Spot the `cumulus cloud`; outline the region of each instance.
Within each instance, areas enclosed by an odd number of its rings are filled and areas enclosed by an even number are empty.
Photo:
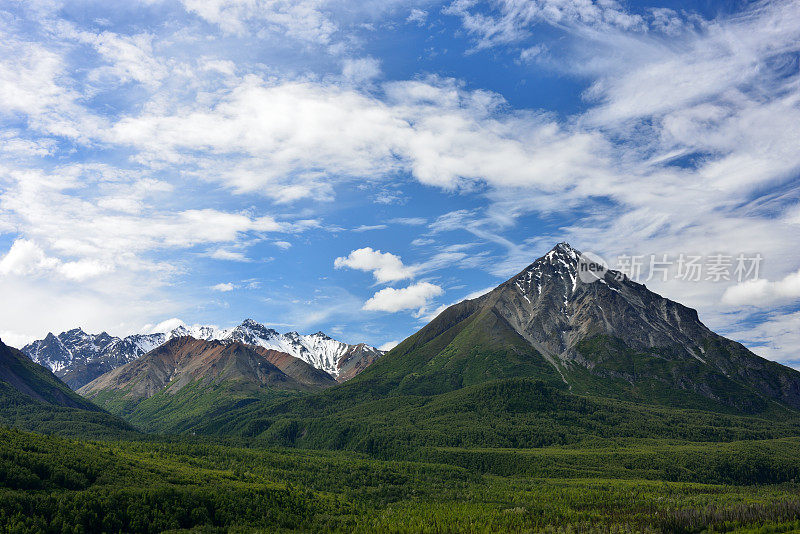
[[[47,270],[56,268],[59,262],[54,258],[48,258],[45,254],[43,250],[31,241],[23,239],[17,239],[0,261],[0,274],[6,274],[25,275],[42,270]]]
[[[392,340],[394,341],[389,341],[382,344],[378,347],[378,349],[384,351],[388,351],[392,349],[397,346],[400,342],[396,340]]]
[[[370,247],[361,248],[353,251],[346,257],[337,257],[333,263],[336,269],[349,268],[363,271],[372,272],[377,282],[383,283],[411,278],[415,275],[415,269],[404,265],[400,257],[396,255],[378,250],[374,250]]]
[[[47,256],[43,250],[34,242],[24,239],[17,239],[0,261],[0,275],[34,276],[52,274],[69,280],[80,281],[111,271],[111,267],[98,262],[86,259],[75,261],[63,261],[57,258]]]
[[[305,82],[265,83],[251,77],[215,106],[177,114],[146,114],[121,120],[109,131],[107,140],[137,149],[143,161],[171,164],[179,162],[199,178],[217,181],[239,193],[257,192],[286,202],[306,197],[329,199],[332,194],[332,175],[343,181],[358,177],[387,178],[404,169],[422,183],[448,189],[470,186],[476,182],[486,182],[495,186],[522,186],[556,190],[591,176],[603,177],[609,172],[607,158],[611,145],[601,134],[564,127],[543,116],[529,113],[507,113],[504,100],[493,92],[463,90],[455,80],[439,79],[385,83],[383,100],[352,89],[328,84]]]
[[[227,282],[225,283],[219,283],[211,287],[212,291],[223,292],[228,292],[232,291],[237,287],[233,283]]]
[[[800,270],[788,275],[779,281],[770,281],[765,279],[749,280],[727,288],[723,294],[722,301],[726,304],[738,306],[763,306],[778,303],[783,303],[800,298]]]
[[[442,294],[443,290],[440,286],[426,282],[419,282],[404,288],[399,289],[393,288],[385,288],[377,292],[364,304],[363,309],[371,311],[383,311],[391,313],[408,310],[418,310],[417,315],[423,314],[431,299]]]
[[[186,323],[179,318],[173,317],[174,318],[167,319],[157,324],[148,324],[141,328],[141,333],[145,334],[160,333],[166,333],[180,327],[187,327]]]

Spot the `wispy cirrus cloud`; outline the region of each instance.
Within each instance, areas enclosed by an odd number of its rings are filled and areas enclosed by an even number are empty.
[[[643,32],[651,29],[674,33],[677,28],[685,24],[685,19],[673,10],[666,8],[649,10],[642,14],[632,13],[622,4],[614,0],[523,0],[455,0],[443,9],[446,14],[458,16],[467,32],[475,37],[477,49],[519,42],[531,36],[535,25],[544,24],[566,28],[590,28],[595,31],[621,30]]]

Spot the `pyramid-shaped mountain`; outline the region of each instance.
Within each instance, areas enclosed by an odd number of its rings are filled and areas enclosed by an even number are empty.
[[[564,386],[574,393],[685,407],[721,409],[750,413],[762,413],[777,405],[800,410],[800,372],[756,356],[740,344],[717,335],[700,322],[696,311],[659,295],[614,271],[605,271],[594,282],[584,282],[578,274],[582,253],[562,242],[517,275],[481,297],[453,305],[358,376],[351,385],[369,382],[379,394],[437,394],[495,379],[529,377]]]

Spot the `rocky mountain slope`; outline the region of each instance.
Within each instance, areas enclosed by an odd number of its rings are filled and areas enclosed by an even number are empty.
[[[174,338],[137,359],[110,371],[79,389],[79,393],[112,412],[130,418],[142,428],[149,428],[153,420],[166,419],[178,426],[186,421],[204,417],[209,413],[224,412],[227,408],[260,399],[271,398],[326,388],[337,384],[333,377],[303,361],[286,353],[233,341],[205,340],[185,336]]]
[[[333,339],[321,332],[310,335],[301,335],[295,332],[280,333],[248,318],[239,326],[228,329],[220,329],[209,326],[193,326],[181,325],[167,332],[148,334],[137,334],[121,338],[112,336],[104,332],[99,334],[89,334],[78,328],[56,335],[49,333],[44,339],[32,342],[21,349],[34,361],[49,368],[73,389],[78,389],[111,370],[134,360],[153,349],[176,337],[189,336],[200,339],[228,342],[236,341],[286,353],[302,360],[342,381],[353,377],[384,353],[380,350],[364,344],[350,345]]]
[[[800,410],[800,373],[752,354],[742,345],[713,333],[699,319],[696,311],[661,296],[613,271],[606,271],[598,281],[586,283],[578,274],[581,253],[563,242],[514,277],[483,296],[453,305],[379,361],[363,378],[383,381],[382,387],[406,392],[453,389],[495,378],[522,376],[561,381],[575,392],[691,407],[717,406],[750,413],[768,410],[773,403]]]
[[[60,433],[68,435],[98,435],[116,432],[126,432],[131,430],[125,423],[105,412],[95,405],[72,391],[46,368],[33,362],[20,351],[6,345],[0,340],[0,423],[47,433]]]
[[[254,348],[237,342],[227,343],[194,339],[188,336],[174,338],[140,358],[107,373],[78,390],[81,395],[91,398],[100,392],[121,391],[130,399],[148,398],[168,387],[172,395],[194,382],[213,384],[230,380],[246,382],[256,387],[274,387],[290,389],[304,389],[303,384],[292,378],[270,362],[267,356]]]

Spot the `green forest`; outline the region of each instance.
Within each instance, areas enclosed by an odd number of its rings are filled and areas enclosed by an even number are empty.
[[[535,380],[512,379],[489,382],[433,397],[404,395],[379,399],[354,396],[355,382],[346,397],[338,387],[313,396],[233,405],[208,406],[211,416],[194,430],[180,434],[144,434],[111,415],[26,401],[0,408],[0,418],[17,428],[0,428],[0,532],[261,532],[788,532],[800,527],[800,421],[791,417],[758,417],[633,404],[617,400],[578,396]]]
[[[555,446],[524,451],[501,449],[422,448],[413,461],[383,461],[352,451],[320,451],[267,447],[254,442],[226,443],[200,438],[152,438],[130,441],[80,441],[1,428],[0,437],[0,527],[3,532],[157,532],[176,530],[216,531],[467,532],[686,532],[719,531],[787,532],[800,528],[799,438],[703,444],[619,439],[580,446]]]

